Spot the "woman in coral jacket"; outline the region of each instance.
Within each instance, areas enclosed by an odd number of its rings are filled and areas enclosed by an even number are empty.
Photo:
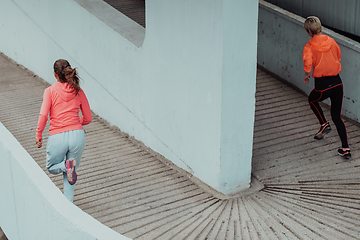
[[[49,87],[44,91],[43,100],[39,116],[36,135],[36,143],[38,148],[42,148],[42,134],[48,119],[48,114],[50,117],[49,137],[46,149],[47,154],[46,161],[46,166],[49,172],[53,174],[63,173],[64,187],[64,195],[73,203],[75,185],[77,178],[76,170],[79,165],[85,145],[85,136],[83,126],[88,124],[92,121],[92,117],[90,107],[84,91],[80,87],[76,68],[71,68],[69,62],[63,59],[59,59],[54,64],[54,75],[57,80],[53,85]],[[79,116],[79,108],[81,111],[82,117]]]
[[[343,98],[343,84],[339,74],[341,70],[341,52],[339,47],[335,40],[328,36],[321,33],[321,29],[322,27],[319,18],[312,16],[307,18],[304,23],[304,27],[308,34],[311,38],[304,48],[303,53],[304,70],[305,72],[304,80],[305,84],[309,82],[311,68],[313,68],[313,73],[312,75],[315,79],[315,87],[308,96],[309,103],[312,110],[318,119],[321,126],[319,132],[313,137],[319,140],[323,138],[325,134],[332,130],[331,129],[330,125],[326,120],[322,110],[318,102],[330,98],[331,100],[331,117],[337,129],[337,131],[342,143],[342,147],[338,149],[338,154],[347,159],[351,157],[350,147],[349,149],[346,127],[341,117],[341,113]]]

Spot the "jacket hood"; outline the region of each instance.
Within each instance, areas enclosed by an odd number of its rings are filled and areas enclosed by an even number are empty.
[[[64,83],[56,82],[52,85],[52,89],[57,93],[60,98],[66,102],[67,102],[73,99],[76,95],[75,96],[75,91],[73,88],[69,87],[69,85],[68,83]]]
[[[310,45],[317,50],[321,52],[324,52],[329,50],[331,46],[332,42],[330,37],[326,35],[316,35],[309,40]]]

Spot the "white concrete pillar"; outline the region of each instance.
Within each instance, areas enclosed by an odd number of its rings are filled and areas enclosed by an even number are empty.
[[[155,75],[163,79],[162,84],[167,86],[167,91],[173,92],[167,101],[174,106],[168,106],[164,109],[173,107],[181,121],[174,120],[173,134],[164,135],[164,140],[181,161],[174,161],[178,166],[187,165],[185,169],[191,172],[194,176],[214,189],[224,194],[233,194],[249,187],[251,176],[251,168],[255,101],[256,65],[258,1],[248,0],[152,0],[146,2],[147,21],[146,26],[146,35],[143,47],[150,52],[144,54],[150,57],[146,62],[153,62],[149,65],[148,76]],[[170,98],[180,98],[175,100]]]
[[[222,84],[221,127],[220,172],[219,180],[221,184],[221,192],[228,194],[233,193],[248,187],[251,177],[251,169],[255,105],[255,100],[257,41],[258,5],[257,1],[249,0],[224,0],[222,20],[223,26],[223,39],[222,46],[223,50],[222,63],[222,76],[221,80]]]

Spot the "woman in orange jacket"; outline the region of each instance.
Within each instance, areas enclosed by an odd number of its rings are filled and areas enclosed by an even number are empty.
[[[311,68],[313,68],[313,73],[312,75],[315,79],[315,87],[311,92],[308,98],[310,106],[312,110],[318,119],[321,126],[319,131],[314,138],[319,140],[323,138],[325,134],[332,130],[331,129],[330,125],[326,120],[322,110],[318,102],[330,98],[331,100],[331,117],[337,129],[337,131],[342,143],[342,148],[338,149],[338,154],[348,159],[352,156],[349,148],[346,127],[341,117],[341,113],[343,97],[343,85],[339,74],[341,70],[341,52],[339,47],[335,40],[328,36],[321,33],[321,29],[322,27],[319,18],[312,16],[306,19],[304,23],[304,27],[307,32],[312,38],[305,46],[303,52],[304,72],[305,70],[304,82],[305,84],[309,83]]]

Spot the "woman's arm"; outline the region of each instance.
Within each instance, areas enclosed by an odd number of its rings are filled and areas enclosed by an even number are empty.
[[[303,51],[303,56],[304,70],[306,73],[310,73],[312,68],[313,61],[312,57],[313,58],[312,50],[311,49],[310,44],[306,44]]]
[[[83,90],[80,91],[82,92],[79,92],[81,103],[80,108],[82,113],[82,117],[80,117],[80,122],[82,125],[86,125],[90,123],[92,120],[92,115],[90,107],[86,96]]]
[[[37,141],[38,147],[41,147],[41,144],[38,144],[42,142],[42,133],[46,125],[48,119],[48,115],[50,110],[51,104],[51,95],[49,89],[47,89],[49,88],[45,89],[43,96],[43,100],[40,111],[39,116],[37,128],[36,133],[36,137]]]

